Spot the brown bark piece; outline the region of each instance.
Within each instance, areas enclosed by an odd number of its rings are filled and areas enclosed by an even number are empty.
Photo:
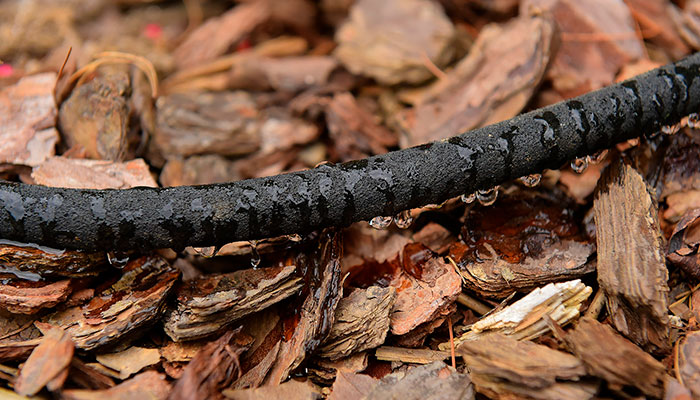
[[[517,115],[528,102],[544,74],[551,55],[554,30],[554,25],[550,20],[540,17],[520,17],[502,25],[489,25],[482,30],[469,54],[446,77],[429,90],[414,109],[406,114],[409,130],[406,147],[446,138],[475,128],[497,122]]]
[[[682,38],[694,49],[700,49],[700,1],[696,0],[691,0],[683,4],[686,6],[681,10],[679,10],[674,7],[671,7],[671,14],[674,20],[676,28]]]
[[[597,391],[597,385],[586,381],[576,382],[587,373],[582,362],[572,355],[551,349],[545,346],[525,341],[521,342],[498,333],[474,340],[462,343],[457,349],[457,353],[463,356],[465,362],[469,367],[471,377],[477,391],[491,397],[501,398],[564,399],[591,399]]]
[[[453,44],[455,29],[438,4],[425,0],[400,1],[396,0],[378,2],[370,0],[360,0],[351,7],[349,20],[337,30],[335,38],[339,45],[334,54],[351,72],[371,77],[384,84],[395,84],[403,82],[419,83],[433,77],[426,65],[430,63],[443,67],[452,59],[454,50]]]
[[[69,97],[60,106],[58,117],[58,122],[66,144],[72,148],[81,148],[88,158],[102,160],[120,161],[126,159],[128,148],[127,136],[129,125],[130,111],[128,102],[131,90],[131,84],[129,76],[124,70],[111,70],[101,73],[86,83],[75,88]]]
[[[240,332],[241,328],[227,332],[215,341],[209,343],[202,348],[187,366],[182,377],[176,382],[169,397],[170,400],[198,400],[222,398],[221,390],[230,386],[232,382],[240,376],[240,367],[239,356],[248,349],[253,342],[253,338]]]
[[[646,350],[662,350],[668,348],[668,276],[659,228],[657,205],[643,177],[629,163],[619,160],[612,163],[603,175],[594,200],[594,208],[596,227],[598,281],[606,296],[609,313],[617,330]]]
[[[226,53],[232,45],[241,40],[247,34],[270,17],[270,4],[266,1],[255,1],[236,6],[219,17],[210,18],[202,25],[190,33],[180,45],[173,52],[174,59],[179,69],[190,67],[204,63]]]
[[[442,362],[438,361],[427,365],[411,368],[407,372],[399,371],[386,376],[379,381],[364,398],[374,400],[407,399],[412,398],[432,400],[445,399],[471,400],[475,398],[475,392],[469,374],[456,372],[453,368],[449,367]]]
[[[226,274],[210,274],[186,282],[178,291],[176,308],[171,311],[164,322],[164,329],[170,337],[177,341],[197,339],[221,331],[238,319],[261,310],[285,299],[297,292],[302,286],[301,278],[294,275],[295,266],[242,270]]]
[[[457,240],[448,229],[437,223],[430,222],[413,234],[413,239],[417,242],[422,244],[437,254],[441,254],[448,250],[450,245],[451,245]]]
[[[272,89],[282,92],[294,92],[327,84],[331,72],[338,67],[338,61],[332,57],[307,55],[294,57],[258,57],[254,56],[243,58],[241,62],[232,69],[232,75],[229,82],[229,87],[235,89],[240,88],[262,90]]]
[[[666,202],[668,208],[662,213],[665,220],[676,223],[686,212],[695,208],[700,208],[700,132],[693,130],[684,130],[670,138],[671,144],[664,156],[663,163],[663,187],[660,198]]]
[[[150,173],[149,167],[143,159],[137,159],[122,163],[98,160],[74,159],[62,157],[52,157],[35,167],[32,172],[32,177],[36,183],[45,186],[84,189],[125,189],[138,186],[157,187],[157,184]]]
[[[270,385],[277,385],[288,378],[290,371],[299,366],[306,356],[315,350],[330,332],[334,319],[334,313],[338,303],[342,297],[340,262],[342,255],[342,234],[331,230],[323,233],[315,249],[307,253],[300,254],[296,259],[297,266],[301,271],[306,281],[301,298],[303,302],[297,310],[285,322],[285,338],[281,344],[277,360],[266,377],[265,382]]]
[[[681,267],[685,273],[697,279],[700,277],[700,207],[689,211],[683,216],[674,229],[669,241],[667,255],[670,262]]]
[[[395,133],[377,123],[377,117],[361,107],[350,93],[343,92],[335,94],[326,107],[326,118],[330,135],[338,152],[341,156],[342,162],[366,157],[370,155],[386,153],[390,147],[398,145],[398,139]]]
[[[46,335],[42,338],[40,343],[33,351],[20,371],[20,373],[15,383],[15,391],[19,394],[25,396],[33,396],[58,376],[66,372],[71,362],[74,351],[74,345],[69,335],[62,329],[58,327],[52,326],[46,329]],[[52,389],[54,390],[59,389],[60,385]]]
[[[642,31],[653,32],[647,39],[661,48],[673,59],[680,59],[690,52],[690,49],[682,39],[679,34],[671,15],[673,7],[676,7],[671,3],[666,3],[655,0],[628,0],[627,5]]]
[[[679,357],[680,373],[683,383],[692,393],[694,398],[700,397],[700,332],[695,331],[689,333],[681,344]]]
[[[71,335],[77,348],[84,350],[89,350],[128,339],[134,334],[141,333],[144,328],[157,321],[161,316],[165,301],[180,273],[167,262],[158,256],[144,256],[129,262],[123,269],[121,277],[115,281],[108,282],[96,291],[96,295],[89,303],[57,312],[46,317],[47,322],[61,326]]]
[[[57,109],[53,95],[53,90],[57,78],[55,73],[43,73],[22,78],[15,85],[0,89],[0,163],[18,164],[34,166],[39,164],[49,157],[55,154],[55,146],[59,139],[59,134],[55,127]]]
[[[573,0],[529,0],[521,3],[521,10],[525,11],[533,9],[550,14],[556,20],[562,40],[546,76],[553,80],[554,88],[567,97],[584,93],[613,83],[616,74],[622,66],[643,56],[643,44],[635,30],[635,22],[626,3],[606,0],[591,0],[584,2]],[[598,38],[608,38],[611,40],[595,40]]]
[[[358,352],[377,347],[385,341],[389,328],[390,322],[389,315],[393,307],[397,291],[392,287],[372,286],[366,289],[356,289],[347,297],[340,300],[335,312],[335,321],[326,339],[317,354],[321,356],[335,360],[349,355]]]
[[[618,334],[609,326],[589,318],[582,318],[574,330],[569,331],[565,338],[566,342],[578,358],[582,360],[590,374],[603,378],[611,385],[618,386],[633,386],[638,388],[645,394],[652,397],[662,397],[664,392],[664,384],[668,377],[665,372],[665,367],[661,363],[632,343]]]
[[[64,302],[73,291],[70,280],[65,280],[54,282],[38,281],[40,282],[25,281],[20,279],[8,278],[7,274],[0,274],[0,281],[6,283],[0,283],[0,307],[12,313],[23,314],[35,314],[43,309],[53,307],[60,303]]]
[[[12,314],[6,311],[0,310],[0,345],[16,342],[20,342],[41,337],[41,333],[34,324],[40,317],[33,315]]]
[[[390,346],[383,346],[376,349],[375,356],[378,360],[387,361],[398,361],[403,363],[422,364],[428,364],[437,361],[442,361],[450,358],[450,352],[425,349],[402,348]]]
[[[125,350],[115,353],[99,354],[95,357],[98,362],[104,366],[119,372],[120,379],[125,379],[149,366],[159,363],[161,358],[159,350],[155,348],[147,348],[132,346]]]
[[[87,252],[72,250],[61,250],[33,244],[28,244],[4,240],[0,240],[0,273],[11,273],[22,279],[37,280],[44,278],[69,277],[74,278],[96,275],[103,270],[107,262],[104,252]]]
[[[448,307],[454,302],[461,291],[462,279],[451,264],[438,257],[432,257],[423,263],[419,277],[415,277],[405,272],[400,275],[391,285],[397,288],[396,300],[391,315],[391,332],[395,335],[402,335],[407,333],[424,323],[432,320],[435,316],[439,315],[444,308]]]
[[[278,386],[267,386],[259,388],[237,390],[225,389],[222,393],[226,398],[236,400],[260,400],[279,399],[283,398],[287,400],[316,400],[322,398],[321,391],[318,387],[309,381],[302,382],[291,380]]]
[[[196,185],[231,182],[242,179],[235,162],[218,155],[212,154],[199,156],[192,156],[185,159],[179,158],[174,158],[168,159],[162,170],[159,180],[162,185],[166,187],[189,185]]]
[[[210,153],[224,155],[245,155],[258,150],[261,141],[257,119],[258,111],[250,94],[238,91],[232,92],[175,94],[159,98],[157,102],[157,123],[154,138],[155,145],[166,155],[175,155],[186,156]]]
[[[108,376],[100,372],[84,363],[77,358],[73,358],[71,362],[70,373],[71,381],[75,383],[80,387],[95,390],[107,389],[115,386],[114,380]]]
[[[366,396],[379,381],[379,380],[368,375],[353,373],[341,372],[339,371],[331,389],[331,393],[328,397],[328,400],[353,400],[366,398]]]
[[[92,400],[96,399],[105,400],[127,400],[142,399],[146,398],[150,400],[164,400],[167,398],[171,388],[164,374],[150,370],[142,373],[118,385],[108,389],[98,390],[71,389],[62,391],[62,398],[68,400]]]

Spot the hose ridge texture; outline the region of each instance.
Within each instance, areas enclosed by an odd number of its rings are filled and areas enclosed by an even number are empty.
[[[700,52],[681,61],[654,70],[627,81],[444,140],[343,164],[328,164],[306,171],[222,184],[165,188],[137,188],[122,190],[88,190],[53,188],[9,182],[0,183],[0,238],[64,248],[91,250],[118,250],[221,245],[227,242],[306,232],[328,226],[343,226],[380,215],[393,215],[402,210],[441,202],[449,198],[487,188],[518,177],[561,166],[576,157],[588,155],[634,137],[658,131],[662,126],[677,123],[683,116],[700,111]]]

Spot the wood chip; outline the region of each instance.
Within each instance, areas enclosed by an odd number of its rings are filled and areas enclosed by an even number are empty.
[[[667,379],[664,365],[635,345],[615,332],[611,327],[589,318],[583,318],[573,330],[569,331],[565,338],[566,342],[578,358],[582,360],[590,374],[601,377],[614,387],[619,386],[633,386],[638,388],[646,395],[658,398],[663,396],[664,390],[664,384]]]
[[[667,208],[663,212],[664,219],[671,222],[677,222],[687,212],[696,208],[700,208],[700,132],[693,130],[687,130],[670,138],[671,143],[663,159],[663,184],[660,199],[666,202]]]
[[[533,339],[549,331],[550,327],[547,321],[547,317],[561,325],[563,325],[579,317],[582,303],[592,294],[592,289],[584,284],[579,279],[567,282],[553,283],[534,290],[526,296],[511,305],[484,317],[472,325],[470,330],[454,340],[456,345],[484,337],[488,337],[494,332],[505,335],[517,340]],[[440,350],[449,350],[450,343],[441,343]]]
[[[445,66],[453,56],[454,46],[452,46],[455,33],[454,27],[438,4],[427,0],[418,0],[402,1],[396,0],[376,2],[371,0],[359,0],[351,7],[349,20],[337,30],[335,39],[339,43],[334,55],[352,72],[371,77],[384,84],[396,84],[402,82],[419,83],[433,76],[426,64],[432,63],[440,67]],[[405,21],[413,21],[409,25]]]
[[[297,292],[302,286],[301,278],[295,275],[295,266],[242,270],[226,274],[210,274],[188,281],[178,289],[176,308],[169,312],[164,323],[164,329],[172,339],[177,341],[198,339],[221,331],[234,322],[245,316],[261,310],[287,298]]]
[[[554,23],[547,18],[523,16],[501,25],[488,25],[480,33],[468,56],[461,60],[458,65],[424,95],[415,109],[405,115],[409,131],[404,148],[449,137],[475,128],[497,122],[517,115],[528,102],[543,76],[551,55],[554,31]]]
[[[385,341],[389,328],[390,322],[389,315],[393,307],[396,296],[396,290],[392,287],[383,288],[378,286],[372,286],[366,289],[356,289],[347,297],[340,300],[335,312],[335,321],[326,339],[317,354],[322,357],[326,357],[334,360],[381,345]]]
[[[292,314],[287,318],[286,325],[290,327],[291,332],[285,332],[285,340],[281,343],[277,359],[265,380],[266,384],[276,385],[287,379],[290,371],[299,366],[309,353],[314,351],[328,334],[333,324],[335,310],[342,295],[340,268],[340,257],[342,253],[342,234],[332,230],[324,232],[317,245],[308,254],[302,253],[297,258],[297,268],[300,268],[307,282],[302,295],[303,302],[296,311],[297,315]]]
[[[100,354],[96,355],[96,359],[100,364],[119,372],[119,378],[123,380],[140,371],[146,367],[159,363],[161,358],[159,350],[155,348],[145,348],[133,346],[125,350],[115,353]]]
[[[59,134],[55,127],[55,120],[57,113],[57,109],[53,95],[53,91],[56,80],[56,74],[52,72],[28,76],[21,79],[14,85],[3,88],[0,92],[0,163],[19,164],[33,166],[40,164],[46,159],[55,154],[55,146],[59,139]]]
[[[73,288],[70,280],[64,280],[56,282],[49,282],[41,281],[37,282],[27,281],[10,277],[5,274],[0,274],[0,295],[0,307],[12,313],[25,314],[35,314],[44,309],[53,307],[65,301],[72,292]]]
[[[96,160],[73,159],[62,157],[52,157],[35,167],[32,172],[32,177],[37,184],[54,187],[62,187],[82,189],[125,189],[138,186],[157,187],[157,184],[150,173],[149,167],[143,159],[132,160],[124,163]]]
[[[162,185],[166,187],[189,185],[196,185],[231,182],[241,180],[241,175],[237,167],[237,163],[219,155],[211,154],[210,155],[192,156],[185,159],[175,157],[168,159],[162,170],[159,180]]]
[[[176,382],[169,398],[171,400],[181,400],[218,398],[221,390],[230,386],[233,381],[240,376],[240,367],[239,356],[249,348],[253,341],[251,337],[240,332],[240,328],[227,332],[215,341],[209,343],[202,348],[187,366],[182,377]]]
[[[388,346],[383,346],[376,349],[375,356],[378,360],[387,361],[398,361],[403,363],[428,364],[437,361],[444,361],[450,357],[450,353],[445,351],[439,351],[428,349],[423,349],[403,348]]]
[[[71,336],[77,348],[84,350],[90,350],[128,339],[135,334],[141,334],[144,328],[158,320],[161,315],[165,301],[180,273],[158,256],[144,256],[129,262],[123,269],[121,277],[110,282],[106,282],[89,303],[59,311],[46,317],[47,322],[63,327]]]
[[[386,376],[379,381],[364,398],[376,400],[405,399],[411,398],[420,399],[448,399],[471,400],[475,398],[475,392],[469,374],[456,372],[453,368],[449,367],[439,360],[430,364],[412,368],[405,372],[396,372]]]
[[[608,310],[616,329],[646,350],[660,350],[668,348],[668,275],[659,227],[657,205],[652,194],[643,177],[628,163],[616,160],[602,176],[594,201],[596,229],[598,282],[606,295]]]
[[[696,331],[687,334],[686,339],[680,344],[679,365],[679,372],[683,383],[692,393],[694,398],[700,397],[700,332]]]
[[[287,400],[312,400],[321,399],[322,397],[320,388],[308,381],[304,382],[292,380],[276,386],[266,386],[261,388],[236,390],[227,389],[221,392],[226,398],[236,400],[266,400],[278,398],[283,398]]]
[[[96,399],[107,400],[131,400],[135,399],[164,400],[168,397],[171,388],[164,374],[152,370],[146,371],[118,385],[108,389],[98,390],[69,389],[62,392],[62,398],[68,400],[92,400]]]
[[[687,212],[678,223],[674,229],[668,244],[668,260],[674,264],[680,266],[685,273],[695,278],[700,278],[700,207]]]
[[[74,353],[74,345],[69,335],[62,329],[54,326],[48,326],[45,330],[45,335],[41,340],[40,344],[34,349],[22,368],[15,384],[15,391],[19,394],[25,396],[32,396],[36,394],[45,386],[58,376],[67,371]],[[52,389],[54,390],[59,389],[60,385]]]
[[[272,57],[247,57],[233,68],[228,87],[236,89],[241,88],[260,90],[272,89],[283,92],[296,92],[313,87],[322,86],[327,83],[332,71],[338,67],[338,60],[328,56],[309,56],[285,57],[280,58]]]
[[[379,380],[370,376],[356,373],[338,372],[337,377],[331,389],[331,393],[328,397],[328,400],[353,400],[366,398],[366,396],[378,382]]]
[[[545,346],[526,341],[521,341],[499,334],[494,334],[471,341],[465,342],[456,349],[458,354],[463,356],[465,362],[469,367],[471,378],[478,392],[492,398],[509,398],[564,399],[592,399],[597,391],[597,383],[579,380],[586,374],[586,369],[581,361],[572,355],[551,349]]]
[[[21,243],[7,240],[0,240],[0,273],[10,273],[20,278],[34,281],[45,278],[70,277],[74,278],[78,277],[93,276],[104,270],[107,263],[107,259],[104,252],[87,252],[72,250],[55,249],[34,244]]]

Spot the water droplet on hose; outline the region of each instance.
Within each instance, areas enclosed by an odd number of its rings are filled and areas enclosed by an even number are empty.
[[[607,150],[602,150],[597,152],[592,155],[588,156],[588,162],[592,164],[597,164],[603,161],[607,155],[609,150],[605,149]]]
[[[391,216],[378,216],[369,221],[369,225],[375,229],[385,229],[389,227],[393,219]]]
[[[462,194],[461,197],[462,202],[469,204],[473,203],[476,199],[476,194],[474,193],[470,193],[472,194]]]
[[[193,249],[197,254],[207,258],[210,258],[215,256],[219,249],[215,246],[210,246],[208,247],[193,247]]]
[[[579,174],[581,174],[585,171],[588,166],[588,161],[587,157],[579,157],[581,158],[577,158],[571,162],[571,167],[573,171]]]
[[[129,257],[128,254],[117,252],[108,252],[106,253],[109,264],[117,268],[124,268],[129,261]]]
[[[251,247],[251,265],[255,270],[260,265],[261,261],[261,257],[258,251],[257,246],[259,242],[258,240],[250,240],[249,243]]]
[[[492,188],[485,190],[477,190],[476,197],[480,204],[484,206],[489,206],[495,203],[498,195],[499,187],[500,186],[496,186]]]
[[[394,218],[394,222],[398,228],[402,229],[406,229],[410,227],[413,221],[413,218],[411,214],[410,210],[404,210],[397,214]]]
[[[676,123],[678,124],[667,125],[662,127],[661,130],[662,133],[668,135],[673,135],[678,132],[681,128],[681,123]]]
[[[532,174],[519,178],[521,183],[525,186],[528,187],[534,187],[538,186],[541,180],[542,176],[541,174]]]
[[[692,129],[696,129],[700,128],[700,114],[696,113],[692,113],[688,116],[687,123],[688,127]]]

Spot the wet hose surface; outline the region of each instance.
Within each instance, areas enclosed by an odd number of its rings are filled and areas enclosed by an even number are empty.
[[[662,126],[677,123],[683,116],[700,111],[700,52],[681,61],[654,70],[630,80],[448,139],[343,164],[327,164],[310,170],[223,184],[166,188],[137,188],[122,190],[89,190],[54,188],[7,182],[0,183],[0,238],[64,248],[91,250],[118,250],[221,245],[227,242],[306,232],[328,226],[341,226],[382,215],[393,215],[404,209],[438,203],[461,194],[492,187],[505,181],[551,168],[558,168],[574,158],[591,154],[628,139],[658,131]]]

